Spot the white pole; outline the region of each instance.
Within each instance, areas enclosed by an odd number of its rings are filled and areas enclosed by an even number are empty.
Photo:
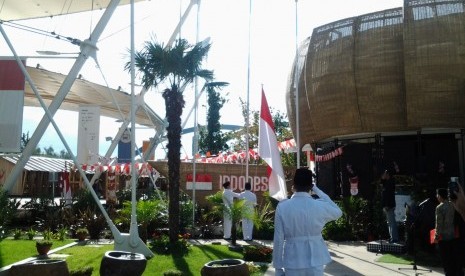
[[[251,34],[251,22],[252,4],[252,0],[249,0],[249,12],[248,33],[248,48],[247,69],[247,89],[246,110],[246,150],[246,155],[245,153],[246,159],[246,174],[245,181],[247,182],[249,178],[249,119],[249,109],[250,87],[250,62]]]
[[[139,240],[137,219],[136,183],[135,153],[136,144],[135,146],[135,129],[136,131],[135,122],[135,113],[136,109],[135,94],[135,58],[134,51],[135,53],[134,34],[135,33],[134,26],[134,0],[131,0],[130,21],[131,19],[130,45],[130,49],[131,85],[131,116],[130,114],[131,128],[130,134],[131,140],[130,139],[131,156],[131,210],[130,235],[129,244],[133,247],[137,247]]]
[[[297,151],[297,168],[301,167],[300,166],[300,153],[301,149],[300,144],[300,130],[299,107],[299,82],[300,72],[298,72],[299,53],[298,40],[298,0],[295,0],[295,35],[296,51],[295,64],[294,68],[295,72],[294,80],[295,88],[295,109],[296,131],[296,135],[295,139]]]
[[[195,98],[194,107],[195,105],[194,118],[194,129],[193,162],[193,175],[192,198],[192,202],[193,206],[192,215],[192,229],[195,229],[195,217],[196,195],[196,160],[195,155],[198,151],[198,93],[198,77],[196,77],[194,81]],[[200,4],[200,0],[198,0],[197,10],[196,23],[196,45],[199,41],[199,24]]]

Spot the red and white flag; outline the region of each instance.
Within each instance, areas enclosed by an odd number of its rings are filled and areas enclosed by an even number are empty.
[[[60,173],[60,184],[62,185],[63,191],[63,197],[65,204],[66,207],[71,207],[72,205],[72,197],[70,184],[69,179],[69,172],[65,171],[64,171]]]
[[[267,174],[269,178],[269,190],[270,196],[280,201],[287,198],[287,190],[278,146],[276,135],[272,118],[263,89],[262,90],[262,96],[259,127],[259,144],[258,151],[260,156],[268,165]]]

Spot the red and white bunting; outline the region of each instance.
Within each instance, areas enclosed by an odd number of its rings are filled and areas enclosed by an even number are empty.
[[[328,161],[334,158],[343,154],[343,147],[340,147],[326,154],[322,155],[315,154],[315,161],[318,162],[323,162]]]

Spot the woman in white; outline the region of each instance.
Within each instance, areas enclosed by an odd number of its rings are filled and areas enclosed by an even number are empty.
[[[251,183],[246,181],[245,186],[245,191],[243,191],[240,195],[240,199],[244,199],[245,201],[245,208],[244,213],[248,215],[247,216],[242,218],[242,222],[243,240],[246,241],[252,241],[253,229],[253,220],[250,218],[254,215],[254,211],[256,204],[257,206],[257,198],[255,194],[251,191]]]
[[[294,195],[289,199],[281,201],[278,205],[275,214],[275,224],[273,254],[273,265],[276,270],[276,275],[284,275],[288,276],[301,275],[309,276],[314,275],[324,275],[324,266],[332,261],[325,242],[322,236],[321,232],[325,224],[330,221],[338,219],[342,214],[340,208],[322,191],[317,187],[312,184],[312,172],[306,168],[300,168],[296,170],[294,178]],[[309,194],[311,189],[320,199],[315,199]]]

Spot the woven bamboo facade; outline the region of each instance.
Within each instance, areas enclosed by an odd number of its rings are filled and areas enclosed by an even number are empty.
[[[316,28],[308,39],[302,43],[291,73],[286,96],[289,120],[294,133],[296,128],[295,84],[298,83],[298,105],[301,144],[320,142],[332,138],[350,135],[410,131],[416,131],[424,129],[456,129],[465,127],[465,1],[439,0],[405,0],[403,8],[391,9],[336,21]]]

